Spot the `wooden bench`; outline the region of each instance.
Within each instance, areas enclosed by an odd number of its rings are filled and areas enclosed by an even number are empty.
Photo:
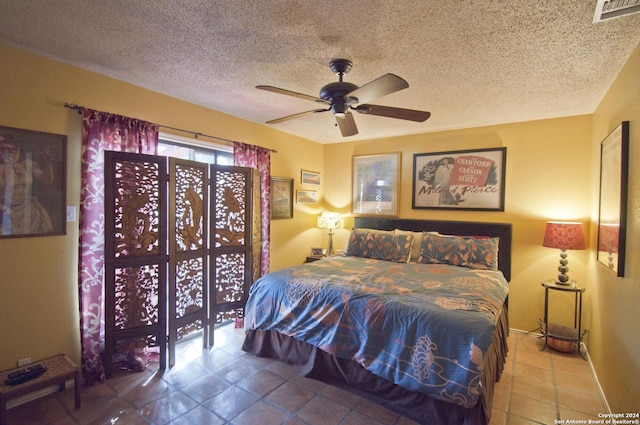
[[[78,366],[65,355],[61,354],[56,356],[36,362],[32,364],[0,372],[0,425],[7,425],[7,415],[6,413],[7,401],[23,396],[32,392],[56,385],[59,385],[60,391],[64,391],[66,382],[69,378],[74,380],[75,397],[75,408],[79,409],[81,405],[81,391],[80,372]],[[6,385],[5,382],[9,374],[18,370],[36,364],[40,364],[47,368],[46,372],[34,379],[14,386]]]

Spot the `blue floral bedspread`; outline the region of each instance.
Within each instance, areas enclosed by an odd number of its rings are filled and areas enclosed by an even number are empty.
[[[469,407],[475,405],[481,393],[481,379],[485,356],[490,345],[497,320],[508,292],[508,284],[500,271],[477,270],[447,265],[431,265],[411,263],[396,263],[365,258],[337,256],[271,273],[261,278],[252,286],[245,312],[245,327],[250,330],[273,330],[309,343],[337,357],[355,360],[371,372],[409,390],[420,391],[439,399]]]

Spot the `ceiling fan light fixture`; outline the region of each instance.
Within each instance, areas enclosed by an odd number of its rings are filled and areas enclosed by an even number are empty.
[[[344,118],[346,115],[346,110],[347,106],[343,103],[338,102],[333,104],[331,108],[333,113],[335,117],[340,118]]]

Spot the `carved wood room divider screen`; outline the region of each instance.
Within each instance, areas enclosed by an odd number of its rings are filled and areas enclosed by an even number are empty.
[[[109,378],[113,373],[114,356],[134,358],[149,347],[159,347],[160,367],[167,365],[167,347],[170,367],[175,363],[175,344],[186,335],[201,329],[204,347],[212,345],[214,324],[233,318],[244,307],[250,286],[259,275],[260,242],[260,181],[258,171],[250,168],[212,165],[165,157],[117,152],[105,152],[105,375]]]

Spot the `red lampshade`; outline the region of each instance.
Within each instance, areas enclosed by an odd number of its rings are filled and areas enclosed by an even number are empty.
[[[563,250],[581,250],[586,248],[585,238],[582,223],[576,222],[547,222],[543,245],[545,247],[555,248]]]
[[[619,245],[619,225],[609,224],[601,224],[599,228],[599,250],[604,251],[608,253],[617,253]]]

